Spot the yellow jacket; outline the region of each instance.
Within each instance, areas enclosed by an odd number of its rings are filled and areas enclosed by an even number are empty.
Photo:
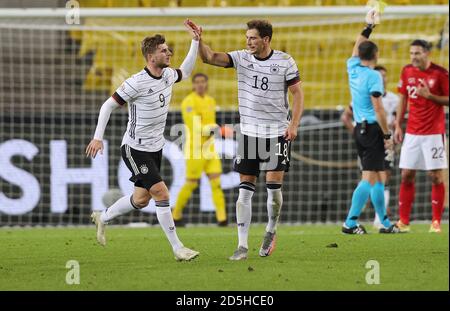
[[[217,125],[216,122],[216,103],[215,99],[208,95],[201,97],[197,93],[193,92],[183,99],[181,106],[183,121],[186,127],[186,139],[184,148],[185,156],[193,158],[208,158],[215,154],[214,143],[214,133],[212,132]]]

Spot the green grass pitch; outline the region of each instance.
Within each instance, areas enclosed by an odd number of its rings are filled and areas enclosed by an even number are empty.
[[[448,225],[443,225],[444,234],[429,234],[427,225],[412,225],[413,232],[408,234],[390,235],[370,234],[366,236],[347,236],[340,233],[340,227],[328,225],[279,226],[277,248],[271,257],[259,258],[258,251],[264,230],[264,226],[252,226],[249,240],[250,248],[248,261],[232,262],[227,260],[236,246],[237,236],[235,228],[195,227],[178,229],[179,235],[185,245],[201,252],[200,257],[190,262],[176,262],[160,227],[138,228],[110,227],[107,232],[108,244],[105,248],[96,244],[94,228],[43,228],[24,229],[6,228],[0,229],[0,290],[229,290],[449,290],[449,248]],[[380,270],[380,285],[370,285],[366,284],[366,263],[370,260],[378,260]],[[67,260],[78,260],[80,267],[80,285],[66,285]],[[338,247],[328,247],[335,242]]]

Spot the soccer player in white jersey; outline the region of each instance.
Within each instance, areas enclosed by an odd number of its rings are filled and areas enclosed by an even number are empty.
[[[269,256],[275,248],[276,236],[276,229],[283,201],[281,188],[285,171],[289,169],[291,142],[295,139],[303,110],[303,95],[298,68],[293,58],[286,53],[271,49],[272,26],[268,21],[260,20],[254,20],[247,23],[246,39],[247,45],[247,50],[240,50],[227,53],[215,52],[200,39],[199,53],[204,63],[227,68],[235,68],[237,72],[240,125],[241,134],[234,168],[240,175],[239,195],[236,205],[236,214],[238,229],[238,247],[229,260],[239,260],[246,259],[248,255],[248,235],[252,212],[251,200],[255,190],[255,184],[261,170],[265,172],[268,197],[267,200],[268,222],[262,244],[259,251],[261,257]],[[288,99],[288,90],[293,94],[293,108],[291,117]],[[202,29],[191,22],[192,29],[201,34]]]
[[[92,213],[92,220],[97,226],[97,240],[102,245],[106,245],[105,227],[112,219],[147,206],[152,197],[155,201],[157,218],[171,245],[176,259],[181,260],[190,260],[198,256],[198,252],[184,247],[177,235],[169,204],[169,191],[159,173],[160,169],[164,139],[163,135],[170,102],[173,84],[188,78],[192,72],[197,57],[199,42],[199,36],[187,25],[188,20],[184,22],[193,38],[189,52],[179,69],[170,68],[171,51],[165,42],[165,38],[160,35],[145,38],[141,45],[142,53],[147,63],[143,70],[127,79],[107,101],[102,105],[94,137],[86,148],[87,156],[95,157],[98,152],[102,153],[103,147],[103,135],[112,111],[128,103],[129,118],[127,128],[123,137],[121,149],[123,159],[132,174],[131,180],[135,186],[132,196],[124,196],[104,211]]]
[[[392,92],[386,90],[388,82],[387,70],[384,66],[378,65],[373,69],[381,73],[383,79],[383,83],[385,91],[382,97],[381,101],[386,114],[386,120],[388,124],[390,131],[393,132],[395,128],[395,122],[396,112],[399,102],[399,96]],[[385,189],[384,194],[386,211],[389,215],[389,205],[390,191],[387,186],[389,182],[390,178],[392,174],[392,170],[394,166],[394,159],[391,161],[385,160],[385,170],[386,174]],[[352,135],[354,131],[353,114],[353,108],[351,103],[344,111],[341,116],[342,122]],[[375,227],[379,230],[382,226],[381,221],[375,212],[374,228]]]

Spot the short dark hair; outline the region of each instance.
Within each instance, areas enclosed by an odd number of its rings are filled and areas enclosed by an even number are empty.
[[[273,31],[272,26],[269,21],[265,20],[252,20],[248,22],[247,23],[247,28],[248,30],[252,29],[256,29],[258,32],[261,38],[268,37],[269,37],[269,42],[272,38]]]
[[[142,55],[143,55],[145,59],[147,59],[147,55],[150,54],[154,53],[159,45],[165,43],[165,37],[162,35],[157,34],[154,36],[150,37],[146,37],[141,43],[141,47]]]
[[[375,59],[376,53],[378,52],[378,48],[376,44],[371,41],[365,41],[360,44],[358,48],[358,54],[360,59],[363,60],[371,61],[371,60]]]
[[[202,73],[197,73],[193,75],[192,78],[192,82],[194,82],[196,78],[197,79],[198,77],[202,77],[205,78],[206,81],[208,81],[208,76],[206,74]]]
[[[384,66],[380,65],[378,65],[374,67],[374,70],[379,71],[383,71],[387,72],[387,70]]]
[[[432,43],[422,39],[416,39],[409,45],[412,46],[418,46],[422,47],[424,51],[431,51],[432,47]]]

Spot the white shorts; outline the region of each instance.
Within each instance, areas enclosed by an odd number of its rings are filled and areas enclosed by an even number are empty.
[[[441,169],[446,169],[448,165],[446,150],[446,138],[444,134],[424,135],[415,135],[406,133],[401,150],[399,167],[402,169],[423,170],[427,171]]]

